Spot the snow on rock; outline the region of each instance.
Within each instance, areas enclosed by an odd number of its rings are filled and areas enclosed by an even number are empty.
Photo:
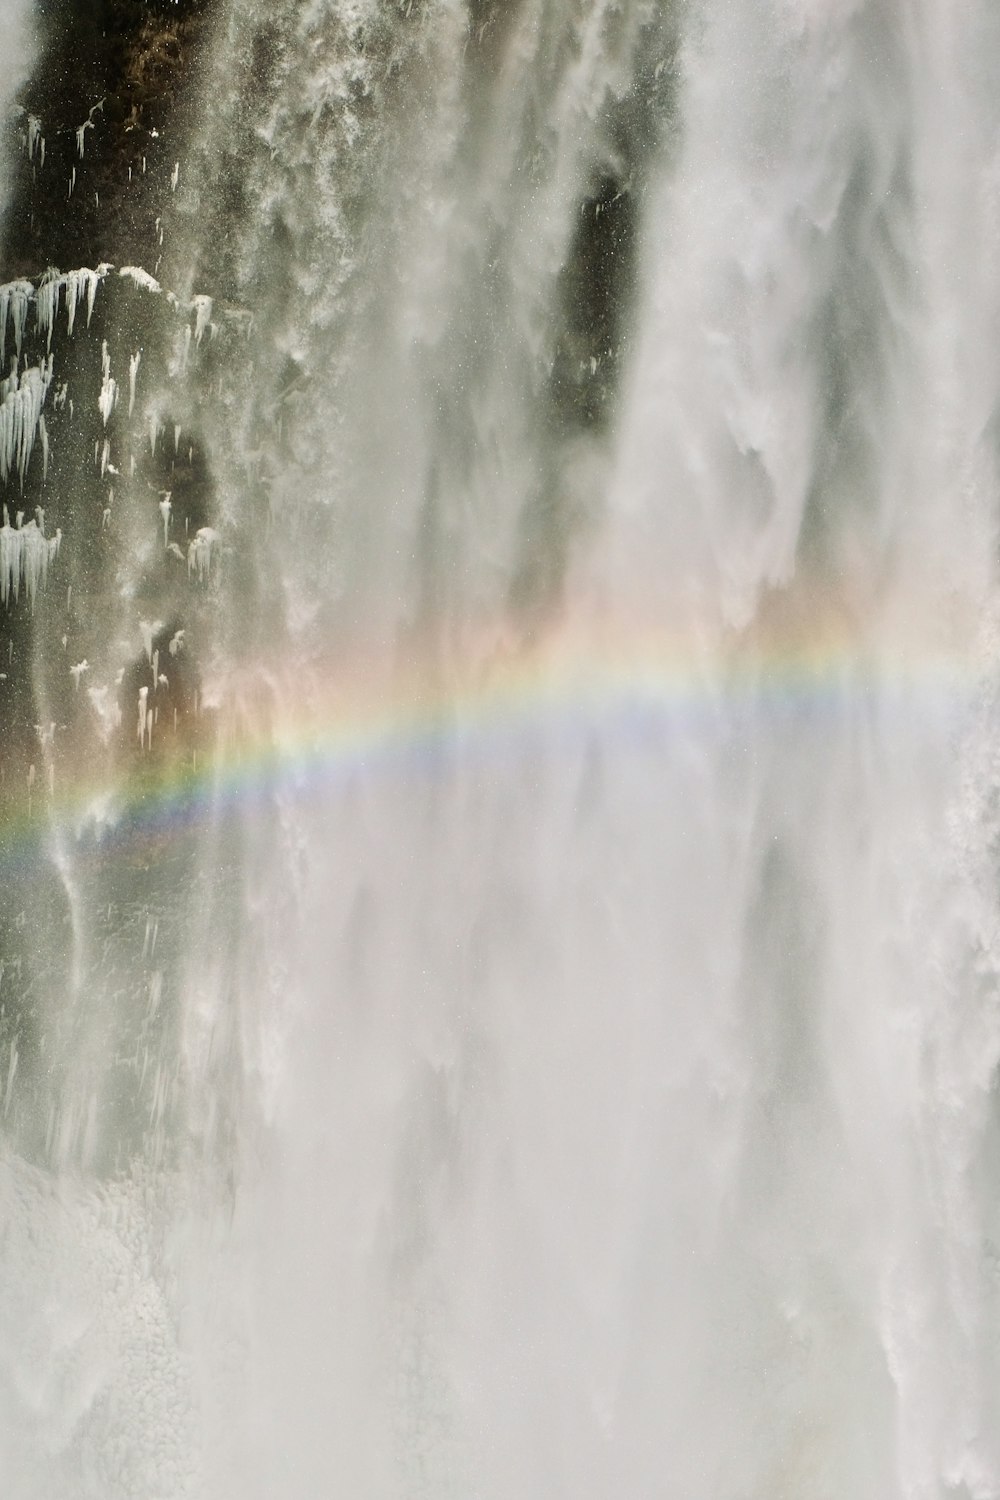
[[[142,290],[157,294],[162,290],[160,283],[142,268],[135,266],[120,267],[119,275],[132,281],[134,285]]]

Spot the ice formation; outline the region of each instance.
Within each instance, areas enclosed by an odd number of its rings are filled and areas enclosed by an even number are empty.
[[[194,333],[195,343],[200,344],[206,330],[211,327],[211,318],[213,306],[213,297],[203,294],[198,294],[193,297],[191,305],[196,317]]]
[[[29,305],[34,301],[36,313],[36,330],[46,338],[49,348],[61,296],[65,291],[67,314],[67,332],[72,335],[78,309],[85,299],[87,310],[87,327],[91,323],[98,286],[111,267],[103,263],[95,269],[84,267],[69,271],[64,275],[52,267],[43,274],[37,292],[31,280],[21,279],[0,285],[0,366],[5,363],[8,329],[13,333],[15,352],[20,357],[26,328]]]
[[[141,351],[137,351],[130,356],[129,367],[129,418],[133,413],[135,404],[137,376],[141,360]]]
[[[90,326],[95,303],[97,287],[110,268],[106,265],[101,265],[96,270],[81,268],[68,272],[64,278],[67,312],[67,332],[73,334],[76,313],[82,301],[86,298],[87,308],[87,326]]]
[[[119,276],[128,279],[138,288],[158,295],[162,290],[160,283],[142,268],[135,266],[126,266],[119,269]]]
[[[42,408],[52,375],[51,357],[39,366],[28,367],[19,377],[15,370],[0,385],[0,478],[6,482],[12,471],[16,470],[22,487],[28,462],[40,424]]]
[[[46,582],[49,563],[58,553],[61,540],[61,531],[57,530],[53,538],[47,538],[34,520],[22,526],[20,512],[13,528],[9,523],[7,508],[3,507],[4,523],[0,530],[0,602],[9,607],[10,600],[18,601],[22,585],[33,608],[38,587]]]
[[[141,748],[146,748],[148,735],[151,744],[151,729],[152,713],[147,708],[147,701],[149,690],[147,686],[141,686],[138,691],[138,714],[137,735]]]
[[[122,720],[121,707],[106,685],[88,688],[88,696],[100,722],[102,738],[107,742],[114,730],[120,727]]]
[[[188,569],[190,574],[196,573],[199,582],[205,582],[210,573],[212,563],[221,539],[217,531],[209,527],[204,527],[199,529],[194,540],[190,543],[188,553]]]
[[[102,384],[98,404],[105,428],[117,402],[118,394],[118,386],[110,372],[110,357],[107,342],[102,341]]]
[[[59,306],[60,296],[66,281],[55,268],[51,268],[43,274],[35,296],[36,310],[36,327],[39,333],[45,335],[50,350],[53,330]]]
[[[37,115],[29,114],[27,118],[27,124],[26,143],[29,160],[33,160],[36,146],[42,138],[42,121]]]
[[[31,282],[26,280],[18,280],[0,286],[0,368],[4,364],[6,356],[6,342],[8,319],[13,330],[16,355],[20,356],[21,352],[29,302],[34,298],[34,288]]]
[[[162,621],[148,622],[143,620],[139,622],[139,628],[147,660],[152,664],[153,648],[152,642],[155,636],[163,628]]]

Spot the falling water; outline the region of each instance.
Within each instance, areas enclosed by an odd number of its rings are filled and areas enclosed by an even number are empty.
[[[0,724],[7,755],[0,972],[0,1489],[13,1500],[607,1499],[982,1500],[1000,1496],[1000,1121],[994,1080],[1000,1056],[1000,603],[996,575],[1000,449],[1000,15],[984,0],[224,0],[210,13],[177,156],[151,158],[155,260],[20,284],[25,344],[47,420],[24,463],[47,511],[5,535],[10,558],[45,553],[47,575],[8,561],[9,659],[29,662],[30,707]],[[82,195],[101,117],[66,137]]]

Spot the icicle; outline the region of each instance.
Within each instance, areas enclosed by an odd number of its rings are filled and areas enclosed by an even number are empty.
[[[135,404],[137,375],[141,361],[141,351],[137,351],[130,356],[129,369],[129,418],[133,413]]]
[[[77,308],[82,289],[79,282],[80,272],[76,270],[71,270],[66,274],[65,283],[67,322],[67,333],[72,336]]]
[[[162,621],[156,621],[152,623],[140,620],[139,627],[147,660],[152,664],[153,648],[152,642],[157,633],[163,628]]]
[[[71,198],[75,189],[77,172],[75,165],[71,170],[67,199]]]
[[[102,479],[110,468],[110,439],[104,439],[101,455],[100,470]]]
[[[77,311],[85,296],[87,301],[87,326],[90,327],[98,283],[102,280],[107,268],[103,266],[96,271],[85,267],[67,272],[64,281],[66,294],[67,332],[72,336]]]
[[[196,314],[196,318],[194,334],[195,342],[200,345],[202,341],[205,330],[209,328],[213,305],[213,297],[203,294],[198,294],[192,298],[192,306]]]
[[[171,507],[171,492],[165,492],[163,497],[159,503],[159,510],[163,521],[164,535],[164,547],[166,548],[168,544],[168,537]]]
[[[57,270],[51,268],[44,273],[36,294],[36,329],[47,337],[47,348],[50,349],[54,324],[58,312],[60,296],[65,280]]]
[[[149,690],[147,686],[141,686],[138,691],[138,716],[137,737],[140,743],[140,748],[144,749],[146,745],[147,713],[146,704]]]
[[[85,659],[69,668],[70,674],[73,677],[75,690],[79,690],[81,677],[89,670],[89,662]]]
[[[159,651],[155,650],[152,654],[152,662],[151,660],[153,683],[153,692],[156,693],[157,689],[159,673]]]
[[[172,657],[176,656],[183,648],[185,632],[183,628],[178,630],[169,642],[168,647],[169,652]]]
[[[44,137],[41,137],[40,142],[40,148],[39,167],[44,168],[46,149],[46,142]]]
[[[46,424],[44,415],[39,416],[39,433],[42,449],[43,475],[43,483],[47,481],[49,456],[49,443]]]
[[[108,263],[101,263],[95,271],[85,271],[81,273],[86,279],[87,311],[87,327],[90,327],[95,304],[98,284],[112,268]]]
[[[162,427],[157,412],[150,412],[149,417],[149,436],[151,447],[151,456],[155,457],[156,446]]]
[[[0,530],[0,602],[7,604],[11,596],[17,603],[23,585],[33,610],[38,587],[46,582],[50,561],[57,555],[61,531],[50,541],[43,536],[34,520],[23,527],[12,528],[6,523]]]
[[[170,183],[172,192],[176,191],[179,181],[179,173],[180,169],[179,162],[176,162],[172,171]]]
[[[199,529],[194,540],[190,544],[188,552],[188,574],[197,573],[198,582],[204,582],[209,577],[214,556],[220,542],[219,533],[212,528],[204,527]]]
[[[118,392],[117,382],[110,375],[110,357],[107,342],[102,341],[102,385],[98,403],[105,428],[110,416],[117,402]]]
[[[6,340],[8,319],[13,329],[16,354],[20,358],[29,302],[34,296],[34,287],[30,281],[20,280],[0,285],[0,369],[6,360]]]
[[[180,439],[182,428],[180,424],[175,424],[174,429],[174,434],[175,456],[178,454],[179,450]]]
[[[30,367],[18,378],[14,373],[5,384],[5,392],[0,408],[0,477],[5,481],[13,470],[17,471],[22,488],[29,458],[40,423],[42,407],[48,387],[51,369],[46,365],[41,367]]]
[[[87,130],[94,128],[92,119],[88,118],[83,124],[76,128],[75,132],[77,149],[80,159],[84,159],[85,149],[85,135]]]

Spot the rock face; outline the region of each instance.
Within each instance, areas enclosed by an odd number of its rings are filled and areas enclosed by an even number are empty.
[[[108,770],[136,807],[169,763],[196,758],[201,734],[196,659],[217,560],[208,475],[189,409],[173,409],[168,392],[172,373],[182,406],[185,361],[207,351],[211,304],[170,299],[156,281],[174,207],[196,74],[214,9],[209,0],[64,0],[42,6],[39,58],[6,140],[13,188],[0,241],[0,356],[7,379],[0,391],[0,469],[12,468],[0,489],[0,739],[0,1065],[7,1080],[0,1109],[25,1155],[49,1153],[80,1142],[72,1104],[59,1121],[32,1089],[32,1077],[51,1069],[68,1099],[67,1059],[95,1018],[93,1009],[71,1022],[62,1010],[72,989],[79,897],[60,868],[59,841]],[[128,955],[155,861],[148,844],[111,861],[96,845],[89,862],[90,895],[107,902],[107,930],[119,947],[108,973],[128,971]],[[170,850],[170,880],[181,890],[190,874],[183,839]]]
[[[25,115],[37,118],[45,145],[44,166],[37,151],[25,156],[3,230],[2,249],[6,275],[37,273],[50,264],[65,266],[140,261],[153,244],[155,184],[170,168],[183,136],[181,103],[191,83],[202,38],[214,7],[213,0],[58,0],[42,4],[43,41],[38,66],[22,100]]]

